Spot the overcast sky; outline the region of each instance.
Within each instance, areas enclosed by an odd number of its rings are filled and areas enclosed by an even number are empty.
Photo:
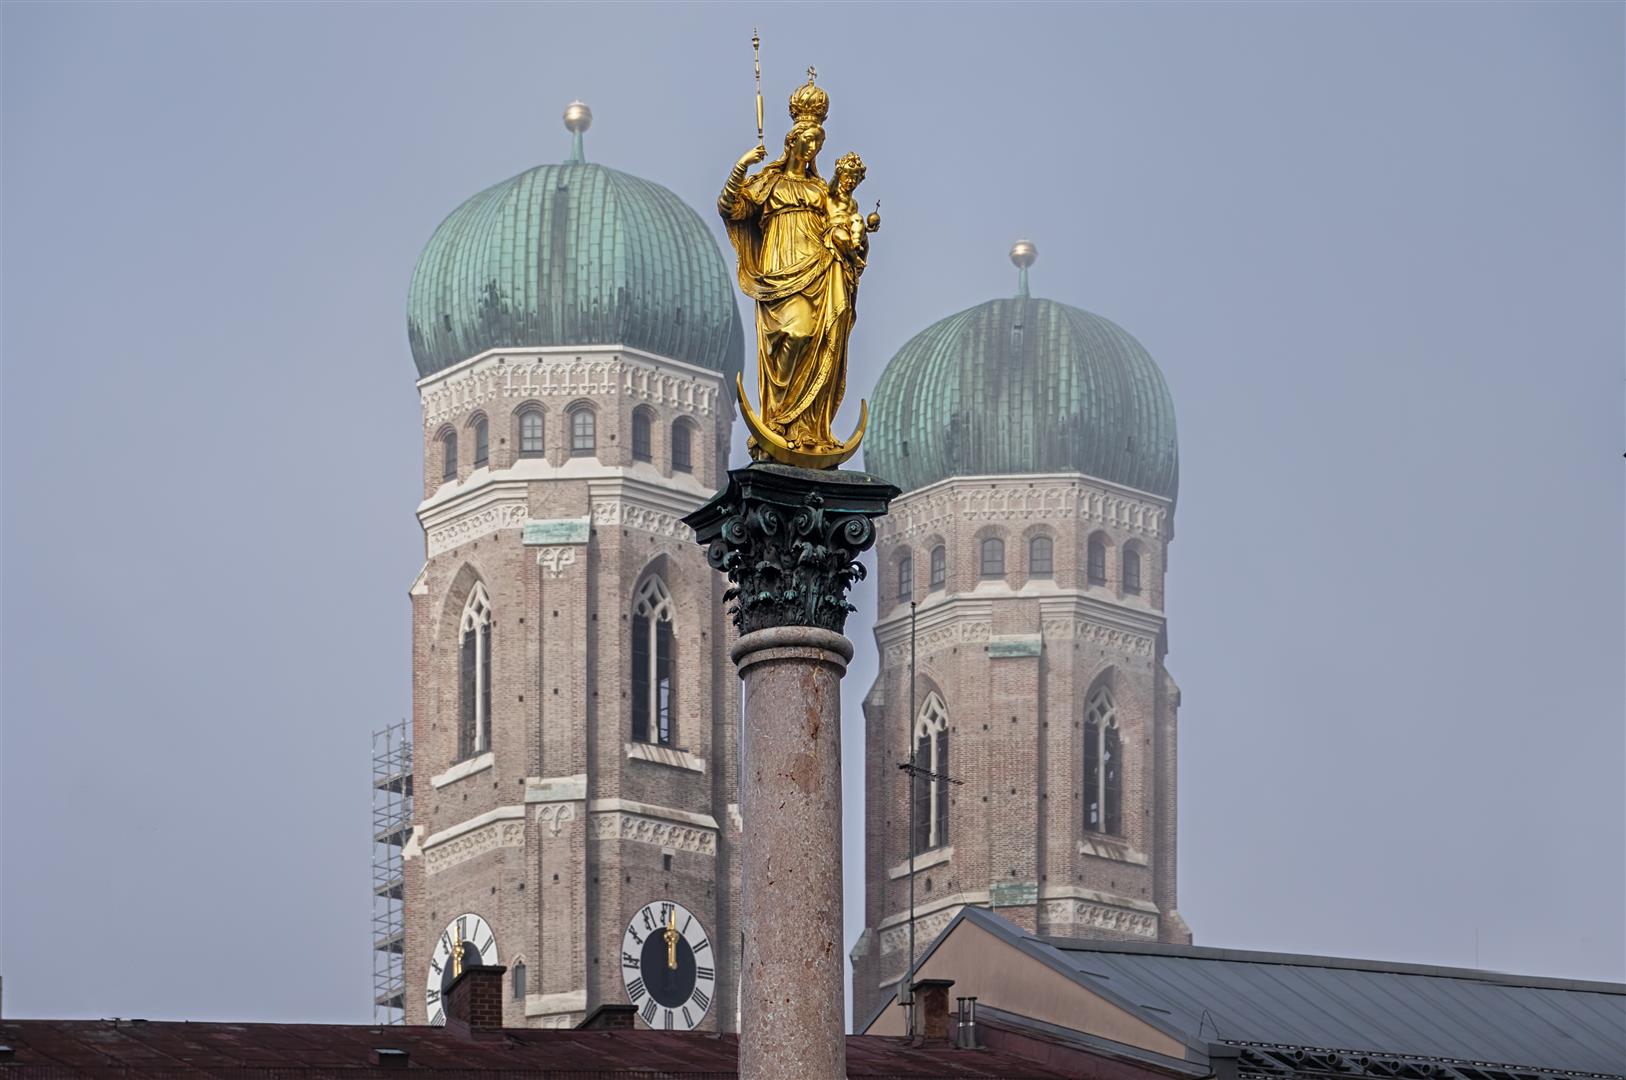
[[[663,7],[7,4],[3,5],[3,830],[0,963],[7,1016],[363,1021],[370,1013],[369,734],[409,712],[409,585],[420,567],[420,420],[403,310],[414,259],[441,218],[477,189],[569,152],[559,113],[577,95],[594,108],[588,158],[661,182],[704,211],[734,159],[754,142],[749,36],[760,19],[770,132],[783,132],[783,99],[812,62],[832,97],[829,152],[860,149],[869,165],[866,198],[886,201],[855,335],[849,412],[899,346],[931,321],[1016,288],[1006,249],[1020,235],[1038,243],[1033,292],[1103,314],[1132,331],[1161,363],[1177,406],[1182,469],[1168,596],[1171,670],[1182,688],[1180,906],[1200,943],[1615,979],[1626,976],[1622,416],[1626,205],[1621,4]],[[859,652],[846,684],[848,777],[862,748],[858,702],[875,672],[869,584],[849,628]],[[861,790],[848,783],[848,944],[861,927]]]

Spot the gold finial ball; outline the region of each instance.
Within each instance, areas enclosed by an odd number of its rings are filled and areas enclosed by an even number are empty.
[[[1013,264],[1020,268],[1026,269],[1036,261],[1037,253],[1036,247],[1030,240],[1020,239],[1010,248],[1010,258]]]
[[[573,133],[579,133],[584,132],[590,128],[592,120],[592,113],[590,107],[580,100],[573,100],[564,110],[563,117],[566,128]]]

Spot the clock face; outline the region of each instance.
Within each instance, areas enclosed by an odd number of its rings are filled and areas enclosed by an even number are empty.
[[[499,954],[494,934],[484,919],[477,914],[465,913],[449,922],[436,941],[429,963],[426,984],[426,1008],[429,1024],[442,1026],[445,1022],[442,999],[460,969],[457,959],[458,946],[461,942],[461,967],[499,964]]]
[[[628,998],[647,1027],[665,1030],[690,1030],[698,1026],[707,1014],[715,991],[715,960],[711,942],[699,918],[676,902],[661,900],[652,902],[636,913],[624,935],[621,967]]]

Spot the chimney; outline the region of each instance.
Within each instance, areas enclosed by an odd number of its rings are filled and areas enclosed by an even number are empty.
[[[976,996],[957,998],[958,1012],[953,1045],[962,1049],[978,1049],[976,1026]]]
[[[503,976],[508,969],[504,966],[465,965],[461,974],[450,986],[444,996],[446,1027],[459,1038],[489,1037],[503,1029]]]
[[[949,988],[954,985],[954,981],[945,979],[917,979],[914,983],[917,1014],[920,1035],[927,1040],[947,1040],[949,1036]]]

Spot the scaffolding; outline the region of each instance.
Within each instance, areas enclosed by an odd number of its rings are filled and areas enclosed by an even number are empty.
[[[404,948],[405,935],[403,849],[410,835],[412,811],[412,749],[407,721],[403,720],[374,733],[372,787],[373,837],[372,845],[374,984],[374,1019],[381,1024],[403,1024],[405,991]]]

